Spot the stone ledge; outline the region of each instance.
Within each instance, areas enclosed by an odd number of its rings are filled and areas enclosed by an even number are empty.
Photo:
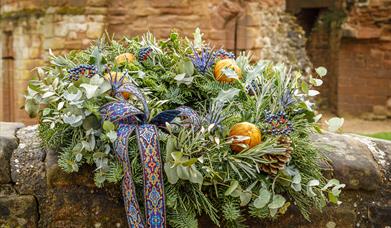
[[[41,148],[36,126],[30,126],[20,129],[17,133],[19,144],[12,154],[11,162],[12,178],[14,184],[0,184],[0,224],[12,221],[12,225],[29,224],[28,227],[127,227],[119,185],[111,185],[100,189],[94,186],[90,168],[83,168],[78,174],[66,174],[57,166],[57,153],[53,151],[46,151]],[[320,149],[331,160],[331,170],[327,174],[339,179],[347,184],[341,199],[343,203],[338,207],[330,206],[324,209],[324,213],[312,212],[311,222],[306,221],[300,214],[295,206],[290,207],[286,214],[276,221],[248,221],[252,228],[261,226],[273,228],[286,227],[356,227],[357,223],[362,227],[383,227],[390,224],[389,217],[391,213],[391,183],[390,178],[391,142],[363,137],[357,135],[325,133],[321,135],[315,135],[313,139]],[[213,227],[208,219],[200,218],[200,227]],[[16,210],[13,204],[20,201],[24,206]],[[26,219],[30,207],[34,212],[30,220]],[[39,214],[39,219],[35,215]]]
[[[18,141],[15,134],[17,129],[22,128],[24,125],[21,123],[14,123],[0,122],[0,184],[8,183],[11,182],[10,169],[10,160],[12,153],[12,152],[18,145]]]

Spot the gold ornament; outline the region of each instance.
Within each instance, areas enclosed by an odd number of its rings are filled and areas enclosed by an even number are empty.
[[[122,54],[121,54],[115,57],[115,64],[120,65],[124,63],[127,63],[134,62],[136,59],[134,55],[130,53],[124,53]]]
[[[257,126],[251,123],[246,122],[242,122],[236,124],[230,129],[229,136],[233,138],[234,140],[232,144],[231,145],[231,149],[235,152],[241,152],[244,148],[237,144],[244,144],[248,146],[248,148],[251,148],[261,143],[261,132]],[[245,140],[239,141],[241,140],[236,140],[234,139],[238,136],[247,136],[250,138]]]
[[[285,152],[282,154],[278,154],[274,155],[268,154],[263,156],[264,159],[269,161],[272,163],[268,163],[262,164],[260,165],[260,169],[264,172],[270,175],[275,175],[279,172],[277,171],[284,169],[286,165],[290,160],[293,149],[291,146],[291,139],[287,136],[280,136],[278,139],[278,144],[284,148],[285,148]]]
[[[228,83],[232,82],[236,79],[234,78],[230,78],[226,76],[223,72],[223,69],[227,68],[231,69],[236,72],[237,75],[239,80],[240,80],[242,75],[241,70],[237,64],[236,64],[235,60],[231,59],[222,59],[224,60],[219,60],[215,65],[214,72],[214,76],[216,80],[221,82]]]

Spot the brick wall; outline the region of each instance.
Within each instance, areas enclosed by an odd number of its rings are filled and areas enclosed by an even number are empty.
[[[375,39],[362,40],[347,38],[343,38],[341,44],[339,56],[338,89],[338,111],[341,113],[359,114],[367,112],[371,112],[374,105],[385,105],[388,98],[391,97],[391,42],[381,41]]]
[[[4,72],[0,71],[0,93],[2,97],[0,101],[0,108],[9,109],[13,114],[12,116],[0,114],[0,121],[22,121],[26,123],[31,123],[35,121],[28,118],[21,108],[24,100],[23,96],[27,81],[35,75],[34,67],[43,65],[47,59],[49,48],[56,54],[65,54],[70,50],[86,48],[106,31],[110,34],[115,34],[118,39],[123,35],[131,36],[138,35],[150,31],[159,38],[165,38],[173,28],[192,39],[195,27],[200,27],[207,40],[217,48],[224,47],[237,53],[241,51],[252,51],[255,59],[265,58],[280,62],[288,63],[302,69],[311,65],[305,51],[305,39],[303,30],[296,23],[295,18],[284,12],[285,6],[285,0],[247,0],[243,1],[235,0],[201,0],[197,1],[187,0],[132,0],[118,0],[114,1],[104,0],[3,0],[0,4],[0,42],[3,46],[5,32],[12,32],[13,65],[8,67],[12,72],[12,86],[8,82]],[[0,55],[0,64],[4,70],[5,66]],[[13,96],[2,96],[9,93]]]

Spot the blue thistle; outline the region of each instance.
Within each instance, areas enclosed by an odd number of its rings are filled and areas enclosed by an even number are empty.
[[[188,56],[199,73],[204,74],[214,63],[215,57],[212,51],[210,51],[210,49],[206,47],[202,47],[200,52],[199,52],[193,47],[192,46],[193,54],[193,55]]]
[[[287,89],[284,93],[280,100],[280,102],[281,106],[285,109],[292,104],[293,104],[297,101],[293,98],[292,93],[293,92],[289,89]]]
[[[69,75],[68,76],[70,80],[78,81],[81,76],[86,76],[84,77],[90,78],[98,72],[98,70],[96,66],[87,64],[81,64],[77,66],[68,70]]]

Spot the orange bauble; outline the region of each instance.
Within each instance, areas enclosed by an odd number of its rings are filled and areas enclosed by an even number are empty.
[[[215,65],[214,71],[214,75],[215,79],[221,82],[229,83],[234,81],[236,79],[234,78],[230,78],[226,76],[223,72],[223,69],[228,68],[229,68],[235,71],[238,77],[238,79],[240,79],[242,75],[241,70],[237,64],[236,64],[235,60],[231,59],[222,59],[224,60],[219,60]]]
[[[111,72],[111,78],[110,80],[110,76],[109,74],[105,74],[104,77],[106,79],[109,81],[111,80],[111,84],[112,83],[119,83],[120,79],[123,77],[123,73],[121,72]],[[130,98],[131,94],[127,92],[122,92],[123,97],[127,100],[128,99]],[[127,83],[128,83],[129,80],[125,77],[122,82],[122,84]]]
[[[136,59],[134,55],[130,53],[123,53],[125,54],[121,54],[115,57],[115,61],[114,62],[118,65],[120,65],[127,62],[134,62]]]
[[[251,123],[246,122],[242,122],[236,124],[230,129],[229,136],[233,138],[234,140],[232,144],[231,145],[231,149],[235,152],[240,152],[244,149],[243,147],[238,145],[239,144],[244,144],[248,146],[248,148],[251,148],[261,143],[261,133],[258,127],[255,125]],[[236,140],[235,140],[235,136],[247,136],[250,138],[242,141]]]

